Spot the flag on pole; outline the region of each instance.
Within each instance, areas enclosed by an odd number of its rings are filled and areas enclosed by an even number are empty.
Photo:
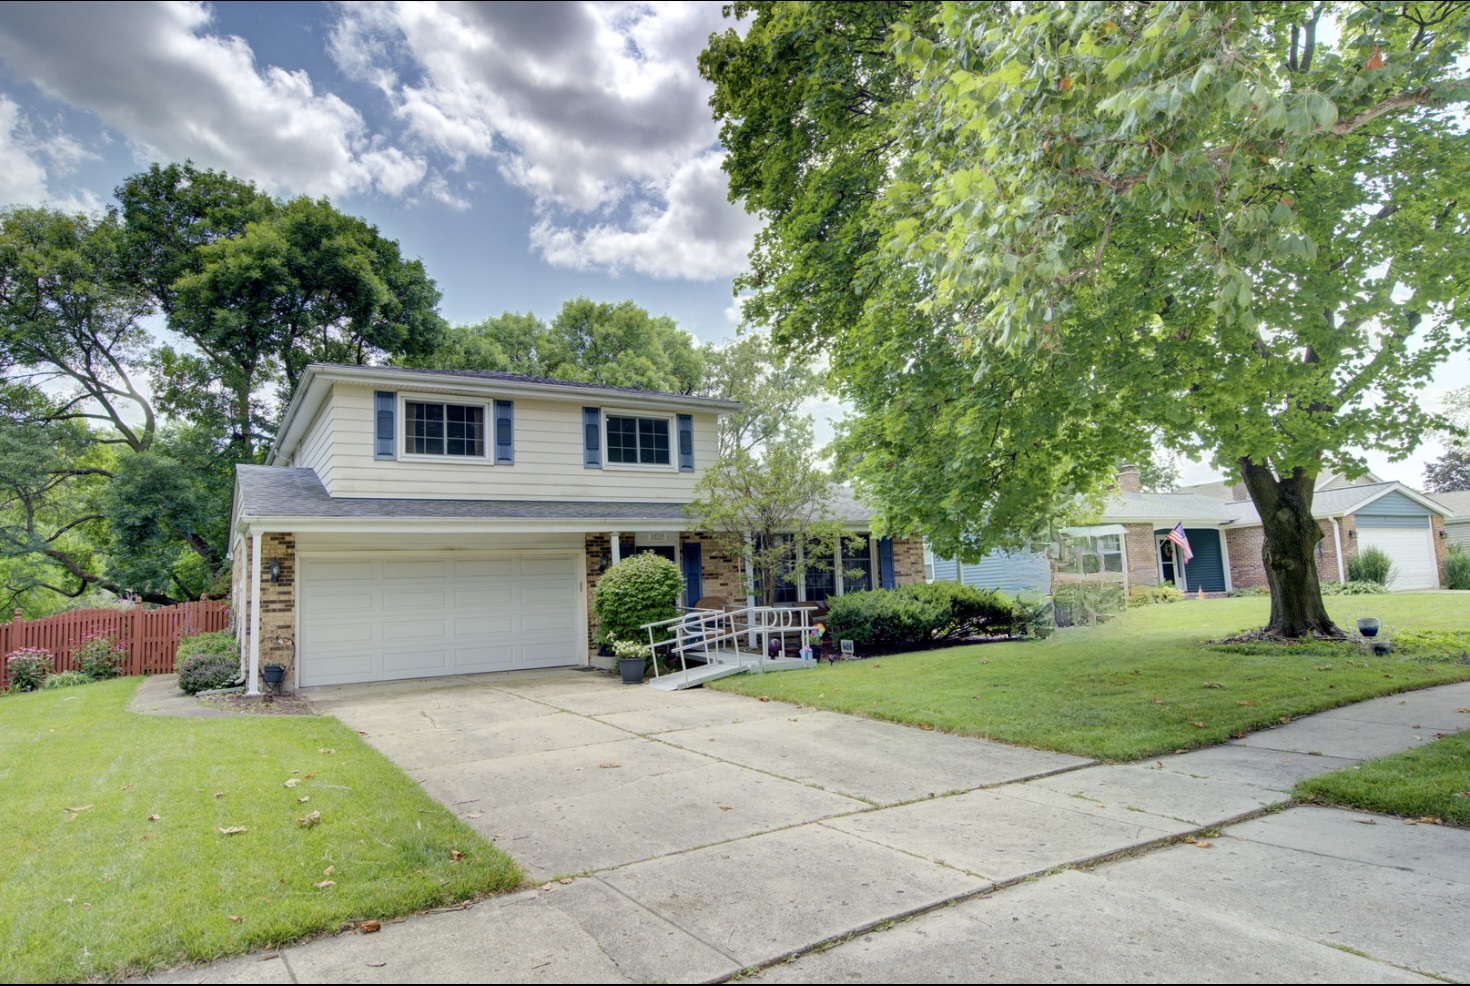
[[[1184,529],[1181,521],[1167,534],[1167,539],[1179,547],[1183,553],[1183,561],[1187,563],[1192,560],[1193,554],[1184,530]]]

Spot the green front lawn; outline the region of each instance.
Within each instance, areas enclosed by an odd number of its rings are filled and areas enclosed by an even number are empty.
[[[1470,732],[1463,732],[1440,739],[1421,747],[1299,782],[1292,793],[1299,799],[1415,818],[1432,817],[1453,825],[1470,826]]]
[[[1405,647],[1386,657],[1365,657],[1354,644],[1216,649],[1202,643],[1264,625],[1270,604],[1264,597],[1183,602],[1136,609],[1105,625],[1062,630],[1046,641],[1008,642],[908,653],[802,671],[740,676],[715,683],[721,689],[952,732],[1110,760],[1128,760],[1212,744],[1286,719],[1384,694],[1470,678],[1470,665],[1461,657],[1470,640],[1470,595],[1397,594],[1384,596],[1327,598],[1328,611],[1346,627],[1363,615],[1375,615],[1399,630],[1444,631],[1421,634],[1417,658]]]
[[[522,877],[512,861],[432,800],[395,766],[332,717],[289,717],[189,720],[137,715],[125,711],[138,678],[0,698],[0,981],[48,981],[119,976],[179,963],[203,961],[336,930],[355,920],[380,919],[515,887]],[[321,823],[303,828],[295,820],[319,811]],[[244,828],[231,836],[219,829]]]

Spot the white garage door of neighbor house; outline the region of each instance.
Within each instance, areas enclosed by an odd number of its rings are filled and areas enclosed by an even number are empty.
[[[461,553],[441,553],[434,556],[300,559],[298,618],[298,676],[304,686],[565,666],[584,662],[587,646],[581,606],[581,588],[577,555],[466,557]]]
[[[1392,559],[1393,567],[1389,589],[1397,590],[1437,588],[1438,580],[1430,529],[1426,527],[1408,528],[1360,528],[1356,531],[1360,550],[1377,547]]]

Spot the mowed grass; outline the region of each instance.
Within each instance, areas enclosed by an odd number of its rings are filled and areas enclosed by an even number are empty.
[[[1432,817],[1457,826],[1470,826],[1470,731],[1443,738],[1421,747],[1299,782],[1294,789],[1294,796],[1300,799],[1414,818]]]
[[[522,878],[514,862],[433,801],[396,767],[333,717],[283,717],[189,720],[131,714],[125,709],[140,681],[128,679],[0,698],[0,981],[62,981],[119,976],[282,944],[364,919],[380,919],[513,888]],[[315,810],[321,823],[307,829],[296,822]],[[228,836],[220,828],[245,828]]]
[[[1451,653],[1415,660],[1401,651],[1382,657],[1365,656],[1355,644],[1244,648],[1264,653],[1237,653],[1204,646],[1204,642],[1264,626],[1270,601],[1258,597],[1184,602],[1138,608],[1104,625],[1063,630],[1044,641],[1005,642],[909,653],[792,672],[744,675],[715,683],[721,689],[929,728],[1108,760],[1123,761],[1209,745],[1301,715],[1389,693],[1470,678],[1470,665]],[[1344,627],[1354,627],[1357,616],[1374,615],[1400,630],[1470,631],[1470,594],[1397,594],[1385,596],[1328,598],[1329,611]]]

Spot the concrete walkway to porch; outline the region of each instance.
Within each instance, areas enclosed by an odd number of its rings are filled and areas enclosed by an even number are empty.
[[[344,935],[157,978],[180,982],[451,981],[560,982],[715,981],[756,966],[771,981],[1284,981],[1425,981],[1420,974],[1470,980],[1462,926],[1470,894],[1470,832],[1321,808],[1277,809],[1295,780],[1470,728],[1470,683],[1388,697],[1304,719],[1218,747],[1140,764],[1112,765],[703,690],[671,693],[621,686],[605,674],[555,671],[314,689],[312,702],[357,730],[457,813],[512,854],[543,888],[390,923],[374,936]],[[1208,850],[1178,840],[1207,830]]]

